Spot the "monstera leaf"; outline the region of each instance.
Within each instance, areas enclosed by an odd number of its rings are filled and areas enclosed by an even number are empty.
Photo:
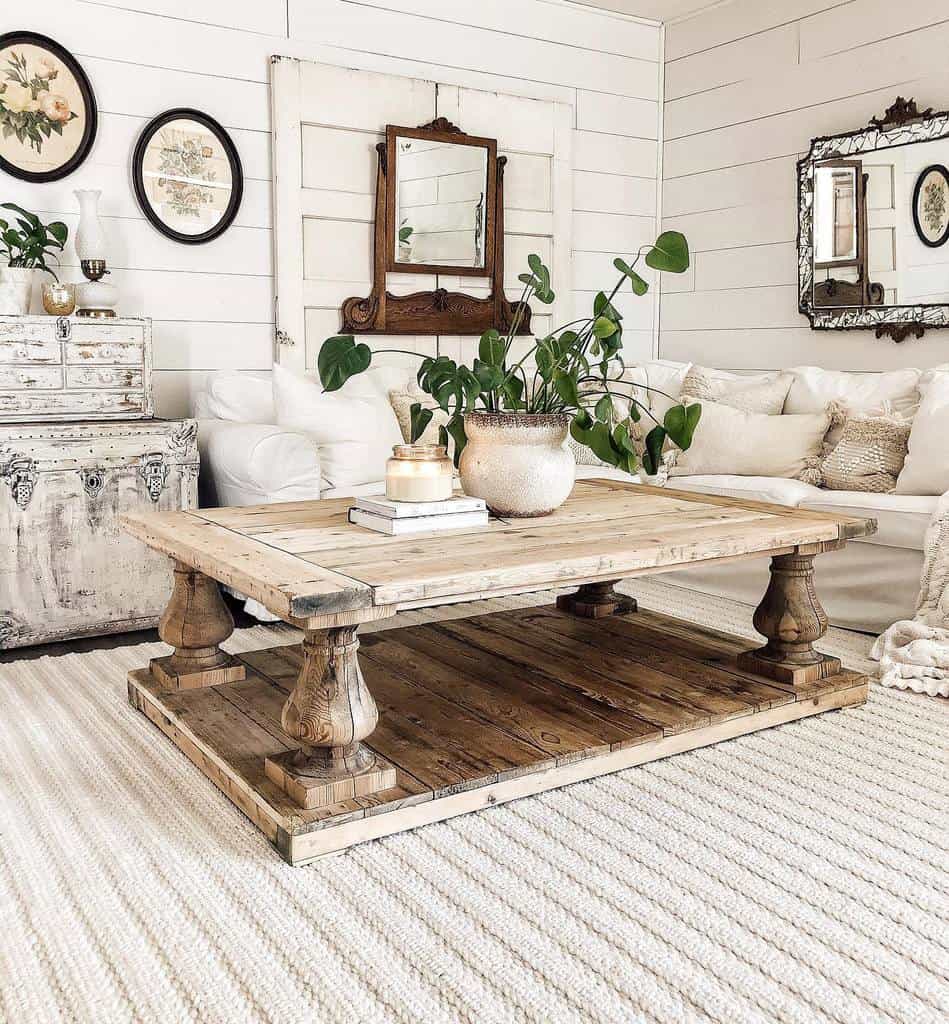
[[[352,335],[330,337],[323,343],[318,358],[318,370],[321,381],[325,390],[330,392],[340,389],[350,377],[365,371],[371,363],[372,352],[365,343],[356,344]]]
[[[424,408],[417,402],[412,404],[410,411],[410,440],[413,444],[418,441],[431,421],[434,414],[432,409]]]

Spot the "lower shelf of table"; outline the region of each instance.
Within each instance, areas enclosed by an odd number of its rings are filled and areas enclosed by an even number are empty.
[[[364,635],[359,655],[364,677],[379,706],[379,724],[367,744],[398,768],[395,789],[304,812],[264,775],[265,759],[297,745],[280,727],[280,711],[300,667],[300,651],[295,645],[241,655],[248,668],[246,680],[198,690],[163,691],[145,668],[129,674],[129,699],[265,834],[287,861],[296,865],[359,843],[827,711],[865,702],[867,678],[848,669],[798,690],[736,668],[735,657],[749,642],[650,612],[586,620],[544,606],[375,632]]]

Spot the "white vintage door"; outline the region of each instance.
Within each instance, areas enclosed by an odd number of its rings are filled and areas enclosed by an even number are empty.
[[[537,334],[570,317],[571,138],[572,110],[566,105],[438,84],[431,81],[349,69],[276,56],[272,58],[273,166],[275,214],[276,361],[298,371],[314,368],[322,340],[340,330],[340,307],[347,297],[368,295],[371,290],[373,219],[378,142],[383,141],[386,124],[417,126],[443,115],[467,133],[497,137],[499,153],[508,157],[505,173],[505,286],[510,301],[521,295],[516,276],[526,268],[527,253],[536,252],[550,265],[554,290],[566,300],[548,308],[535,303],[534,328]],[[373,349],[390,348],[470,358],[476,338],[366,336]],[[387,289],[396,295],[442,286],[479,295],[489,292],[488,280],[427,275],[388,274]],[[387,361],[416,365],[413,356],[395,356]]]

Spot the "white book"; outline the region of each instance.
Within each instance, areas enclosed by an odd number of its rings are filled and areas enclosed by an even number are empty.
[[[438,516],[480,511],[486,511],[486,505],[483,499],[459,495],[442,501],[432,502],[417,502],[397,501],[380,496],[358,497],[355,501],[355,507],[368,512],[394,519],[413,518],[421,516]]]
[[[449,516],[419,516],[411,518],[393,518],[354,507],[349,510],[349,522],[387,535],[396,536],[474,527],[488,524],[487,509],[455,513]]]

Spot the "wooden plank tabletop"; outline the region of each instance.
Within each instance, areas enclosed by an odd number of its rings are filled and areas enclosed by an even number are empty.
[[[799,545],[834,542],[875,532],[875,521],[752,501],[604,480],[580,480],[565,505],[545,518],[493,520],[486,526],[393,538],[348,523],[347,513],[353,499],[318,500],[258,506],[126,515],[122,525],[145,543],[258,600],[280,617],[297,619],[347,613],[468,596],[487,596],[539,587],[640,574],[695,562],[785,551]]]

